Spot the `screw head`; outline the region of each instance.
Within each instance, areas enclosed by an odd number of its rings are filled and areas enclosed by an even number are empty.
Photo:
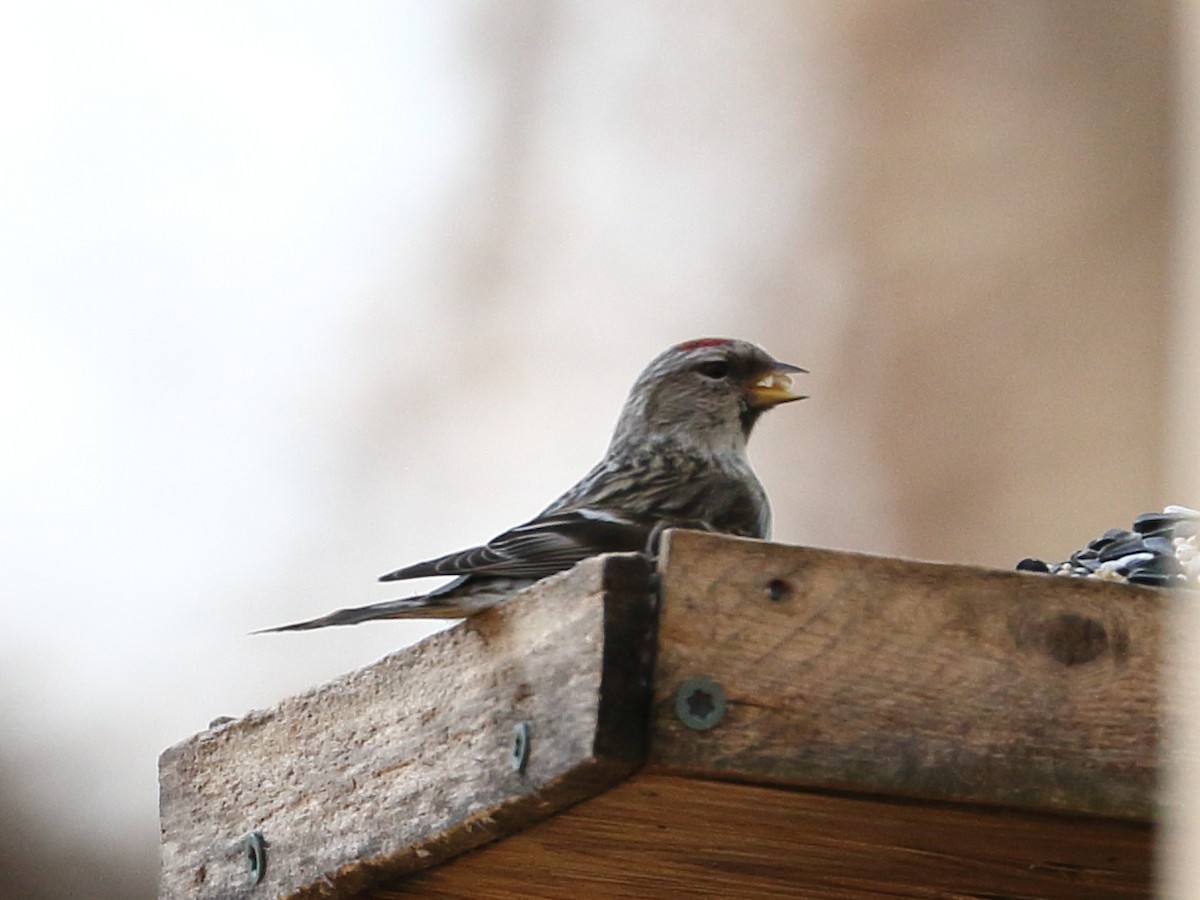
[[[726,700],[723,688],[720,684],[709,678],[702,676],[686,679],[676,692],[675,707],[678,718],[688,727],[694,730],[708,730],[716,726],[722,719],[726,710]]]
[[[528,762],[531,737],[531,728],[528,722],[520,722],[514,728],[510,762],[513,770],[520,774],[524,773]]]
[[[241,845],[244,860],[246,864],[248,877],[252,885],[260,884],[265,876],[266,862],[266,842],[261,832],[256,831],[250,833],[243,838]]]

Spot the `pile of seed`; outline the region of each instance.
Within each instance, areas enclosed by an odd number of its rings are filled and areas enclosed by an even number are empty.
[[[1027,558],[1018,563],[1017,570],[1080,577],[1085,577],[1163,587],[1200,588],[1200,511],[1180,506],[1167,506],[1162,513],[1146,513],[1134,519],[1132,531],[1114,528],[1072,554],[1068,560],[1057,564],[1049,564],[1039,559]]]

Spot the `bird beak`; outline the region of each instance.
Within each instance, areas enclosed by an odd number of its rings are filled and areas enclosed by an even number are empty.
[[[776,362],[756,380],[748,385],[747,392],[752,405],[757,408],[767,409],[782,403],[805,399],[805,395],[797,394],[791,390],[792,384],[791,374],[800,373],[807,373],[807,370],[791,364]]]

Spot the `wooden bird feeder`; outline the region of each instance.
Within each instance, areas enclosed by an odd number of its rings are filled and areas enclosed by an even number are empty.
[[[884,558],[677,531],[668,535],[656,574],[632,554],[594,558],[526,590],[505,604],[300,696],[203,732],[165,751],[161,756],[162,899],[256,898],[873,897],[1109,898],[1150,896],[1159,720],[1160,642],[1170,593],[1126,585]]]

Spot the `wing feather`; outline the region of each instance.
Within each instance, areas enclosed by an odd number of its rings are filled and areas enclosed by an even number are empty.
[[[631,552],[643,550],[656,523],[700,523],[711,530],[754,537],[765,537],[769,524],[765,494],[746,464],[745,471],[716,471],[703,460],[649,445],[636,454],[618,460],[605,460],[534,519],[508,530],[485,544],[398,569],[381,577],[385,581],[432,576],[497,575],[538,579],[569,567],[583,559],[605,552]],[[709,509],[721,512],[712,520],[703,514]]]
[[[502,533],[487,544],[408,566],[382,576],[380,580],[387,581],[442,575],[498,575],[538,579],[570,567],[581,560],[601,553],[638,551],[644,548],[653,523],[640,522],[606,513],[598,514],[588,510],[571,510],[535,519]]]

